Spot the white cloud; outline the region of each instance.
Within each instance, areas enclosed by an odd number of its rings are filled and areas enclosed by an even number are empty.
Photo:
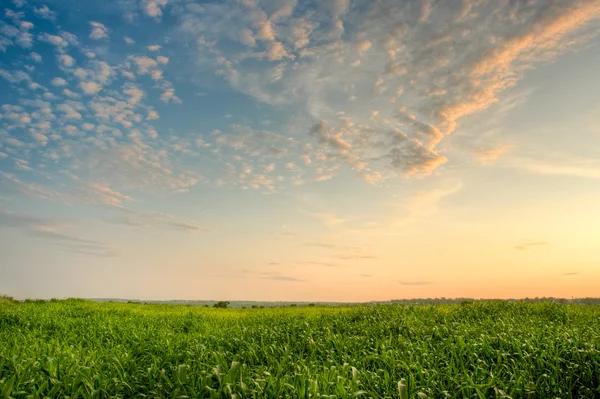
[[[146,74],[150,73],[152,69],[157,67],[157,61],[151,58],[144,56],[136,57],[138,56],[132,56],[131,58],[137,66],[137,70],[139,74]]]
[[[321,223],[327,227],[331,228],[335,228],[344,224],[351,220],[350,218],[330,213],[318,212],[308,212],[308,215]]]
[[[64,54],[60,55],[58,57],[60,64],[64,67],[71,67],[75,65],[75,61],[74,58],[68,55]]]
[[[475,153],[479,162],[483,164],[488,164],[498,159],[513,148],[509,145],[505,144],[503,145],[499,145],[491,147],[482,147],[475,149]]]
[[[160,97],[163,102],[167,103],[171,101],[178,103],[182,102],[181,101],[175,94],[175,90],[172,88],[168,88],[170,89],[165,90],[161,96]]]
[[[164,56],[158,56],[156,59],[158,62],[159,63],[164,65],[168,63],[169,62],[169,58]]]
[[[593,179],[600,179],[600,163],[595,160],[585,159],[578,159],[574,158],[570,159],[566,163],[564,159],[552,162],[527,158],[514,158],[507,163],[511,167],[532,173],[542,175],[579,177]]]
[[[33,136],[36,141],[45,146],[48,142],[48,137],[40,133],[34,133]]]
[[[19,28],[22,30],[29,30],[34,28],[34,24],[28,21],[21,21],[19,24]]]
[[[368,40],[362,40],[357,43],[357,50],[359,55],[362,55],[368,51],[372,46],[372,42]]]
[[[46,5],[42,5],[40,8],[34,7],[34,14],[39,17],[42,18],[52,20],[54,19],[56,15],[55,12],[51,11]]]
[[[134,40],[131,38],[126,36],[122,38],[124,39],[123,40],[129,45],[135,44],[135,40]]]
[[[64,48],[68,46],[69,44],[66,40],[59,36],[53,35],[47,33],[43,33],[43,34],[38,35],[38,39],[45,42],[49,43],[59,48]]]
[[[267,19],[256,21],[255,25],[257,28],[256,38],[265,41],[275,41],[275,34],[272,22]]]
[[[77,36],[69,32],[63,31],[62,32],[61,30],[60,35],[65,41],[71,45],[75,46],[79,45]]]
[[[124,93],[129,96],[129,98],[128,103],[134,105],[138,103],[143,98],[144,94],[144,92],[140,89],[134,86],[132,86],[125,89]]]
[[[159,45],[151,45],[146,48],[150,51],[155,52],[160,50],[161,48],[161,46]]]
[[[51,84],[55,86],[63,86],[67,85],[67,81],[65,79],[58,77],[52,79]]]
[[[161,70],[152,70],[151,72],[151,76],[153,80],[161,80],[163,79],[163,75]]]
[[[269,45],[269,48],[267,54],[269,60],[281,60],[284,58],[289,58],[293,59],[294,57],[295,56],[289,54],[286,50],[281,42],[274,42]]]
[[[241,43],[246,45],[247,46],[252,47],[256,46],[256,40],[253,33],[250,29],[242,29],[239,36],[240,40]]]
[[[97,40],[101,39],[108,38],[109,34],[109,32],[108,28],[104,25],[98,22],[91,21],[90,24],[92,28],[91,32],[89,36],[92,39]]]
[[[82,119],[82,115],[74,109],[71,105],[65,104],[60,104],[55,108],[60,111],[61,111],[66,119],[75,120]]]
[[[157,18],[162,16],[163,12],[162,11],[162,7],[166,6],[169,0],[143,0],[143,10],[148,16]]]
[[[80,86],[81,90],[87,95],[94,95],[100,91],[102,87],[97,83],[92,81],[87,81],[89,82],[81,82],[79,86]]]
[[[34,62],[41,63],[42,61],[42,56],[40,54],[33,52],[31,54],[30,52],[30,57]]]
[[[80,95],[70,90],[65,88],[64,90],[63,88],[62,94],[67,97],[72,99],[76,99],[81,97]]]
[[[232,88],[261,102],[277,106],[294,107],[309,114],[309,119],[326,121],[331,130],[326,136],[316,136],[320,148],[311,151],[318,153],[325,147],[337,149],[335,154],[320,154],[327,160],[320,160],[312,153],[306,155],[315,165],[335,159],[346,161],[365,180],[396,174],[407,176],[424,176],[432,173],[448,160],[438,148],[445,137],[454,131],[460,118],[481,111],[497,101],[501,92],[517,83],[525,71],[579,45],[591,36],[583,27],[591,21],[600,18],[600,3],[593,1],[564,2],[548,8],[543,1],[531,1],[527,13],[517,14],[500,3],[487,0],[469,4],[469,12],[442,2],[433,7],[407,7],[402,2],[383,0],[370,7],[367,14],[359,3],[337,0],[320,3],[322,19],[316,21],[311,7],[293,8],[293,1],[277,18],[269,17],[257,2],[248,2],[240,13],[231,12],[233,4],[204,8],[200,14],[189,13],[181,17],[181,28],[192,41],[202,41],[205,47],[198,47],[199,74],[207,74],[207,58],[213,57],[216,73],[224,78]],[[222,44],[224,37],[258,49],[254,52]],[[352,116],[354,125],[347,128],[338,111]],[[276,69],[264,61],[279,61],[293,58],[288,67],[279,62]],[[270,12],[277,13],[284,1],[269,7]],[[485,151],[485,157],[498,156],[499,150]],[[495,40],[473,41],[472,37],[493,37]],[[380,112],[374,119],[370,113],[373,108]],[[210,24],[214,21],[222,21],[218,27]],[[354,28],[345,32],[345,23]],[[229,26],[237,27],[231,34]],[[425,29],[424,20],[431,29]]]

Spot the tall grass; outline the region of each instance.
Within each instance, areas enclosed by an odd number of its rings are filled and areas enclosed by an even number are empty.
[[[80,398],[348,398],[356,397],[389,398],[600,398],[600,308],[574,305],[507,303],[475,303],[466,305],[404,306],[399,305],[345,308],[305,307],[278,309],[219,309],[179,306],[105,303],[101,304],[77,300],[41,303],[20,303],[0,308],[0,397],[25,398],[61,397]]]

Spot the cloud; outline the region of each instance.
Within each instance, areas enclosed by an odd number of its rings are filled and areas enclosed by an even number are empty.
[[[134,86],[130,86],[124,90],[124,93],[129,96],[129,98],[128,103],[132,105],[137,105],[144,96],[144,91]]]
[[[341,265],[340,264],[332,262],[316,261],[299,261],[297,262],[293,262],[298,265],[311,266],[317,266],[334,267],[338,267]]]
[[[93,193],[93,195],[98,203],[117,206],[121,207],[123,201],[134,201],[131,197],[116,191],[115,191],[108,187],[97,184],[92,184],[89,188]]]
[[[432,282],[420,281],[399,281],[400,286],[401,285],[408,286],[417,286],[430,285],[431,283]]]
[[[438,188],[431,190],[417,193],[410,196],[401,203],[401,205],[407,213],[409,217],[429,217],[439,212],[440,208],[440,203],[447,197],[459,192],[462,188],[462,182],[456,182],[447,188]]]
[[[551,243],[540,241],[528,241],[521,244],[514,246],[515,249],[523,251],[524,250],[534,249],[535,248],[549,245]]]
[[[292,276],[286,275],[276,272],[265,272],[259,271],[243,270],[244,275],[256,278],[263,279],[280,281],[287,282],[306,282],[306,280]]]
[[[126,43],[126,44],[130,45],[135,44],[135,40],[129,37],[125,36],[124,35],[123,39]]]
[[[257,28],[256,38],[265,41],[271,41],[269,42],[275,41],[275,34],[272,22],[267,19],[261,19],[255,22],[256,30]]]
[[[333,228],[338,227],[342,225],[350,220],[349,218],[329,213],[317,212],[308,212],[307,214],[314,219],[318,221],[324,225],[329,228]]]
[[[98,40],[106,38],[108,38],[109,34],[109,32],[108,28],[104,25],[98,22],[91,21],[90,24],[92,29],[90,34],[89,37],[90,38],[94,40]]]
[[[568,163],[561,160],[552,162],[541,161],[529,158],[515,158],[507,165],[510,167],[523,170],[527,172],[541,175],[562,176],[567,176],[594,179],[600,179],[600,164],[596,160],[588,159],[567,159]]]
[[[70,43],[68,41],[59,36],[53,35],[47,33],[43,33],[43,34],[38,35],[38,40],[49,43],[59,48],[60,49],[67,47]]]
[[[34,237],[40,238],[53,245],[65,251],[99,257],[114,257],[119,255],[119,252],[107,244],[97,241],[83,239],[76,236],[65,234],[57,231],[51,228],[39,227],[28,232],[28,234]]]
[[[60,63],[63,67],[71,67],[75,65],[75,61],[74,58],[68,55],[64,54],[58,56],[58,59]]]
[[[144,56],[132,56],[131,58],[137,66],[137,70],[139,74],[149,74],[153,68],[157,67],[157,61],[151,58]]]
[[[45,146],[48,142],[48,137],[40,133],[36,133],[38,132],[34,133],[33,132],[33,136],[36,141]]]
[[[566,272],[568,273],[563,273],[563,276],[572,276],[580,274],[577,272]]]
[[[289,54],[286,50],[281,42],[274,42],[269,45],[268,53],[267,51],[267,53],[268,59],[272,61],[279,60],[286,58],[294,59],[296,57],[294,56]]]
[[[51,84],[55,86],[63,86],[67,85],[67,81],[66,80],[62,78],[57,77],[52,79]]]
[[[361,56],[367,52],[372,46],[372,42],[368,40],[361,40],[356,44],[358,54]]]
[[[509,151],[513,147],[506,145],[499,145],[492,147],[482,147],[475,149],[475,153],[477,157],[478,162],[483,164],[487,164],[492,162],[496,160]]]
[[[152,17],[157,18],[161,17],[163,13],[162,11],[162,7],[166,6],[169,0],[143,0],[143,9],[146,15]]]
[[[365,253],[363,247],[358,246],[338,245],[333,243],[327,242],[315,242],[304,244],[310,247],[322,248],[334,252],[329,257],[340,260],[372,260],[378,258],[376,255]],[[327,265],[331,266],[334,265],[330,263]]]
[[[161,46],[159,45],[149,45],[151,46],[147,46],[147,48],[150,52],[151,51],[155,52],[160,50],[161,48]]]
[[[80,86],[81,90],[87,95],[94,95],[100,91],[102,87],[97,83],[92,81],[87,81],[89,82],[81,82],[79,86]]]
[[[70,90],[65,88],[62,92],[63,95],[71,99],[76,99],[81,98],[81,95],[78,94]],[[67,118],[70,119],[79,119],[77,118]],[[73,116],[76,114],[70,114],[69,115]]]
[[[600,8],[595,0],[582,0],[558,3],[549,8],[545,1],[532,1],[527,10],[502,2],[480,1],[461,8],[444,3],[431,7],[414,7],[392,0],[352,3],[342,0],[326,2],[315,7],[298,7],[292,2],[271,7],[272,15],[260,7],[265,3],[250,2],[240,10],[237,1],[203,8],[201,13],[176,14],[181,20],[181,37],[196,49],[198,81],[209,72],[217,73],[235,90],[265,104],[297,110],[296,115],[310,127],[322,121],[329,129],[316,131],[320,146],[342,146],[348,166],[353,169],[359,164],[370,172],[365,178],[400,175],[409,178],[429,176],[449,161],[440,148],[446,137],[455,131],[461,118],[479,112],[500,101],[500,94],[517,84],[526,71],[578,47],[592,36],[584,27],[600,16]],[[484,162],[490,162],[508,148],[479,148],[478,157]],[[224,43],[235,39],[245,46],[229,46]],[[288,66],[282,61],[274,68],[270,63],[292,59]],[[370,113],[374,108],[380,113],[374,119]],[[226,26],[235,26],[237,30],[231,34]],[[491,40],[473,40],[480,37],[495,38]],[[315,20],[313,13],[319,13],[321,19]],[[195,46],[201,40],[204,46]]]
[[[40,18],[52,20],[54,20],[56,15],[55,12],[51,11],[46,5],[42,5],[40,8],[34,7],[34,14]]]
[[[30,58],[35,62],[37,63],[41,63],[42,61],[42,56],[39,54],[35,52],[31,52],[30,54]]]
[[[181,101],[175,94],[175,90],[172,88],[170,88],[166,90],[161,94],[160,99],[165,103],[167,103],[171,101],[177,103],[181,103]]]
[[[163,230],[167,229],[177,231],[181,231],[194,234],[212,231],[195,221],[180,218],[173,215],[159,212],[138,210],[122,206],[120,206],[114,209],[122,214],[114,217],[104,219],[105,222],[127,225],[143,229],[154,229]]]
[[[241,43],[247,46],[251,47],[255,47],[256,45],[256,40],[252,31],[253,30],[247,29],[243,29],[240,31],[239,38]]]
[[[372,185],[374,185],[381,180],[383,176],[378,172],[361,172],[363,173],[359,173],[359,177],[365,181]]]
[[[0,228],[17,228],[29,236],[43,241],[60,249],[65,251],[83,254],[100,257],[112,257],[118,255],[118,251],[109,245],[98,241],[84,239],[77,236],[65,233],[58,230],[61,227],[65,227],[71,224],[65,221],[56,220],[29,214],[15,213],[0,208]]]

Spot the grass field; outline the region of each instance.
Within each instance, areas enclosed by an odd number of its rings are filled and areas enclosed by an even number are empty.
[[[0,397],[25,398],[59,397],[82,398],[228,398],[368,398],[600,398],[600,306],[508,303],[497,302],[456,305],[417,306],[306,307],[259,309],[217,309],[187,306],[99,303],[77,300],[19,303],[3,300],[0,304]]]

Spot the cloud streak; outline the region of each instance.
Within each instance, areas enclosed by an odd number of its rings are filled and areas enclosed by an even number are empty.
[[[15,228],[28,235],[64,251],[82,254],[97,257],[114,257],[119,255],[118,250],[111,246],[103,242],[85,239],[59,231],[58,229],[66,227],[69,223],[65,221],[55,220],[28,214],[22,214],[10,212],[0,208],[0,228]]]
[[[542,241],[528,241],[521,244],[514,246],[515,249],[522,251],[533,249],[540,247],[543,247],[549,245],[550,243]]]

